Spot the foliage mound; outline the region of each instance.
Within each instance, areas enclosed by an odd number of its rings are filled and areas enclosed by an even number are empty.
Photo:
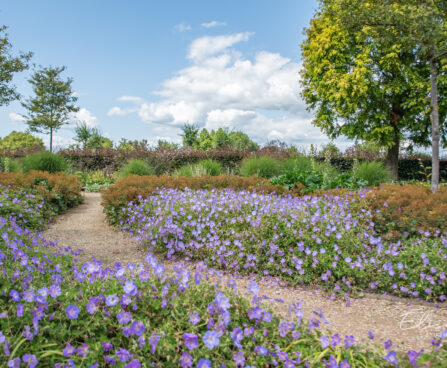
[[[386,167],[381,162],[375,161],[366,161],[359,164],[357,168],[354,169],[354,175],[358,180],[362,180],[366,182],[368,186],[376,186],[381,184],[387,181],[389,177],[389,173]]]
[[[146,162],[142,160],[134,159],[128,162],[121,170],[120,175],[122,177],[126,177],[130,175],[135,175],[142,176],[153,175],[154,171],[152,167]]]
[[[281,165],[279,161],[269,156],[261,156],[259,157],[252,157],[244,159],[241,164],[239,171],[240,175],[244,176],[248,176],[257,175],[263,178],[270,178],[277,175],[281,174],[282,170]]]
[[[174,276],[168,276],[153,255],[147,254],[144,264],[123,266],[119,263],[110,268],[103,268],[99,262],[78,263],[75,258],[81,252],[73,252],[70,248],[60,249],[37,234],[18,226],[13,219],[0,216],[0,249],[1,253],[0,294],[0,343],[4,352],[0,357],[0,366],[11,367],[98,367],[115,366],[124,368],[157,367],[255,367],[283,365],[287,367],[305,366],[312,367],[341,367],[390,368],[398,364],[404,368],[426,363],[433,367],[441,367],[447,356],[445,345],[429,353],[419,352],[398,353],[393,347],[374,353],[356,344],[353,336],[323,335],[318,328],[320,324],[327,322],[321,310],[309,322],[302,320],[303,313],[299,304],[291,306],[290,320],[280,320],[261,304],[265,297],[258,295],[257,283],[251,282],[249,290],[253,295],[252,305],[231,291],[205,281],[209,273],[204,265],[199,263],[195,271],[179,266],[174,267]],[[237,284],[231,279],[229,284],[236,293]],[[435,339],[435,344],[440,347],[442,339]]]
[[[68,208],[73,207],[82,202],[83,198],[80,193],[82,186],[78,179],[73,175],[68,175],[64,173],[59,173],[51,174],[47,172],[35,171],[31,171],[25,174],[19,173],[0,173],[0,185],[26,189],[32,191],[29,193],[39,194],[43,199],[46,205],[51,206],[52,210],[57,213],[65,211]]]
[[[20,132],[12,131],[9,135],[4,137],[5,138],[0,138],[0,152],[6,152],[10,153],[14,151],[25,150],[44,150],[44,144],[41,138],[33,136],[29,133],[25,132]]]
[[[22,168],[25,173],[32,170],[43,171],[50,172],[48,173],[62,172],[66,170],[68,166],[66,160],[61,156],[53,153],[47,152],[38,153],[26,156],[22,161]]]
[[[440,231],[443,232],[447,231],[447,186],[441,186],[435,194],[427,187],[420,185],[409,184],[405,185],[398,185],[384,184],[380,189],[369,193],[369,207],[373,212],[376,231],[388,235],[393,238],[398,238],[402,235],[417,235],[422,231],[426,231],[432,234]]]
[[[191,177],[207,175],[214,176],[222,175],[224,171],[221,164],[215,160],[207,159],[208,160],[203,160],[193,165],[188,164],[183,166],[175,172],[175,176],[182,176]]]

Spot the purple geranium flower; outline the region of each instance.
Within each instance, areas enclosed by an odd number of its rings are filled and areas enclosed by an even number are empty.
[[[189,322],[194,325],[198,324],[200,322],[200,318],[198,314],[199,313],[194,312],[194,313],[189,314]]]
[[[70,320],[73,319],[77,319],[79,314],[79,309],[77,306],[73,305],[69,305],[66,309],[66,312],[67,316]]]
[[[196,334],[190,333],[185,333],[184,336],[184,343],[186,347],[190,350],[194,350],[195,349],[199,346],[198,341],[198,337]]]
[[[134,321],[131,326],[131,333],[137,336],[141,336],[145,330],[145,327],[143,323],[138,321]]]
[[[130,354],[128,350],[121,348],[119,348],[116,354],[121,362],[127,362],[130,358]]]
[[[193,359],[191,355],[187,352],[183,352],[182,355],[179,360],[180,364],[182,368],[188,368],[193,366]]]
[[[115,306],[118,302],[119,301],[118,297],[114,294],[107,296],[106,301],[106,305],[110,307],[113,306]]]
[[[211,362],[207,359],[201,358],[203,359],[200,359],[197,365],[197,368],[212,368]]]
[[[75,353],[75,349],[71,344],[67,342],[65,347],[62,352],[64,357],[70,357]]]
[[[37,366],[38,362],[38,361],[35,355],[31,354],[24,354],[22,358],[23,362],[27,363],[29,368],[33,368]]]
[[[212,349],[220,344],[219,335],[214,331],[207,331],[204,336],[203,339],[203,341],[208,348],[208,349]]]

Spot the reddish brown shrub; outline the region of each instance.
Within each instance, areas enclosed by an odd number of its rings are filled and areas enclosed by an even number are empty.
[[[420,230],[434,232],[438,229],[442,231],[447,231],[447,186],[442,186],[437,193],[432,193],[430,189],[421,185],[411,185],[384,185],[379,189],[374,191],[367,196],[369,206],[374,212],[374,220],[376,229],[380,232],[387,234],[391,237],[400,236],[401,233],[405,232],[411,235],[415,234]],[[380,209],[380,213],[375,211]]]

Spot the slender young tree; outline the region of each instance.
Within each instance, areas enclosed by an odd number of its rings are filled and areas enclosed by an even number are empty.
[[[78,143],[82,144],[82,148],[85,149],[87,145],[87,143],[92,136],[96,132],[94,128],[90,127],[84,121],[80,121],[76,126],[74,130],[75,134],[75,141],[80,142]]]
[[[16,87],[12,84],[12,80],[15,73],[28,69],[29,65],[28,63],[32,56],[32,52],[26,53],[21,53],[17,56],[12,56],[11,53],[12,46],[8,39],[8,36],[6,32],[7,26],[0,26],[0,106],[7,105],[11,102],[20,98],[20,94],[17,92]]]
[[[29,81],[33,87],[35,96],[22,103],[22,106],[27,109],[28,114],[24,116],[31,132],[45,133],[50,135],[50,152],[52,152],[53,146],[53,133],[69,122],[70,118],[70,114],[80,109],[74,105],[78,98],[73,95],[72,84],[72,79],[62,80],[60,75],[65,69],[65,67],[56,68],[52,67],[44,67],[35,72]]]

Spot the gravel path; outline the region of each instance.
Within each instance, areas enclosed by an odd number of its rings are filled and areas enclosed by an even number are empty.
[[[305,318],[316,316],[311,312],[321,307],[330,324],[323,327],[341,336],[354,335],[357,341],[368,342],[382,346],[385,340],[391,339],[396,349],[405,351],[410,350],[429,349],[431,338],[438,335],[447,328],[447,309],[444,302],[440,308],[426,303],[419,304],[415,301],[395,298],[386,298],[370,295],[358,300],[351,300],[347,307],[345,299],[331,300],[317,290],[307,290],[303,288],[292,288],[265,281],[260,283],[260,293],[270,297],[283,299],[284,303],[274,302],[274,309],[280,314],[286,316],[289,305],[300,299]],[[145,251],[140,248],[135,240],[123,233],[115,230],[106,223],[101,204],[101,197],[99,193],[86,193],[84,203],[62,215],[58,216],[43,234],[46,239],[57,239],[61,246],[70,246],[74,249],[82,249],[84,252],[80,259],[84,261],[90,260],[94,257],[108,265],[112,265],[116,262],[137,264],[144,261]],[[238,288],[242,295],[249,296],[245,290],[250,279],[244,277],[237,277]],[[368,329],[373,331],[375,339],[371,341],[368,337]],[[172,269],[173,263],[163,261],[167,269]],[[223,279],[229,279],[226,274]]]

